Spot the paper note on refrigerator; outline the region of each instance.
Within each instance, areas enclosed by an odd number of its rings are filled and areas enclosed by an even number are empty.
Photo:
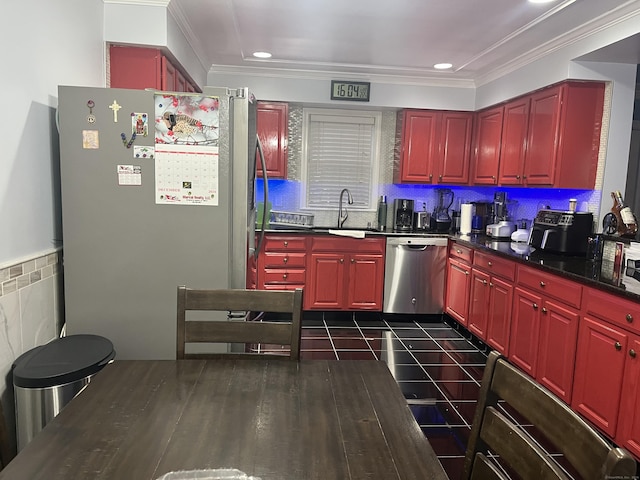
[[[155,153],[155,178],[156,204],[201,205],[218,206],[218,146],[208,146],[156,144]]]
[[[118,179],[118,185],[142,185],[141,166],[131,165],[117,165]]]

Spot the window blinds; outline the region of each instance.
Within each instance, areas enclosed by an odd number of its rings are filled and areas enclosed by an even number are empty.
[[[306,204],[308,208],[324,209],[337,207],[340,193],[343,188],[348,188],[352,194],[354,203],[349,208],[356,209],[371,209],[371,201],[374,169],[375,137],[376,128],[374,115],[361,115],[348,116],[324,114],[309,114],[307,133],[307,175]]]

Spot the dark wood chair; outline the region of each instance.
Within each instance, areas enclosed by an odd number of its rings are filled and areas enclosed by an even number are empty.
[[[489,355],[483,377],[480,394],[466,453],[463,478],[476,480],[509,479],[508,471],[525,480],[568,479],[567,471],[574,477],[592,480],[601,479],[631,479],[636,473],[636,461],[626,450],[612,446],[606,439],[549,391],[507,362],[505,358],[494,351]]]
[[[199,354],[185,352],[185,343],[235,343],[289,346],[289,355],[272,355],[268,358],[283,358],[297,361],[300,357],[300,346],[302,307],[302,290],[289,291],[279,290],[200,290],[179,286],[177,293],[177,359],[189,358],[256,357],[255,353],[246,352]],[[240,320],[230,318],[226,321],[207,319],[188,319],[187,311],[203,311],[240,312]],[[269,321],[262,319],[251,320],[251,313],[283,313],[290,314],[291,318],[275,321]]]

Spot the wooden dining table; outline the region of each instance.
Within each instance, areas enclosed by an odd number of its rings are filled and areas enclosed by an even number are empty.
[[[384,362],[306,360],[297,362],[262,359],[248,360],[115,361],[96,375],[84,391],[71,401],[0,473],[0,479],[22,480],[117,479],[156,479],[171,471],[232,468],[265,480],[299,480],[396,479],[439,480],[447,477],[432,448],[416,422],[397,384]]]

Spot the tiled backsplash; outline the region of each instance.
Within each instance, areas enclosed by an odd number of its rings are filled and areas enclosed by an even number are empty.
[[[15,292],[27,286],[58,273],[60,265],[58,251],[44,255],[0,269],[0,296]]]
[[[63,319],[62,250],[54,250],[29,258],[0,266],[0,374],[5,381],[0,383],[0,397],[12,443],[15,449],[15,413],[11,369],[13,362],[23,353],[52,340],[59,335]]]

